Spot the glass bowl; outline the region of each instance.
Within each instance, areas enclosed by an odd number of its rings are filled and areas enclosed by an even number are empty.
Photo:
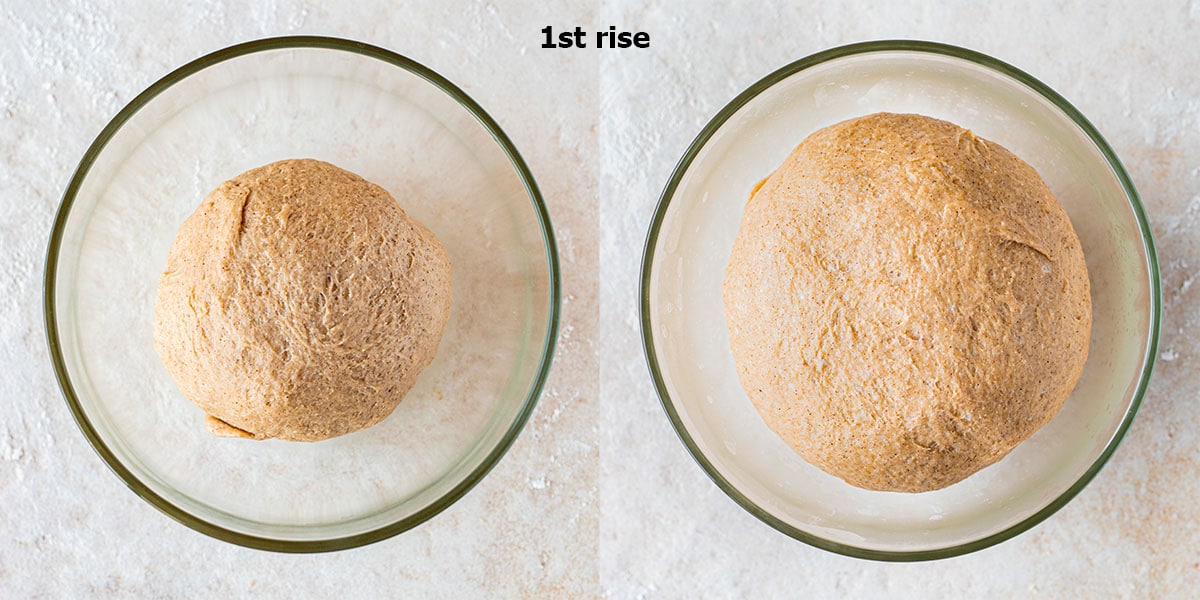
[[[45,275],[45,317],[52,360],[64,395],[82,431],[108,465],[142,498],[185,525],[217,538],[247,546],[289,552],[327,551],[367,544],[412,528],[448,507],[482,478],[513,442],[532,411],[550,365],[559,314],[558,260],[548,213],[530,171],[499,125],[458,87],[427,68],[395,53],[357,42],[321,37],[284,37],[243,43],[197,59],[159,80],[118,113],[88,149],[67,188],[52,231]],[[202,413],[180,394],[154,352],[152,325],[157,280],[179,225],[219,183],[251,168],[283,158],[321,158],[385,187],[445,244],[454,268],[452,314],[435,359],[389,419],[369,429],[319,443],[233,440],[207,434]]]
[[[1134,416],[1151,374],[1159,328],[1160,296],[1158,268],[1151,233],[1135,189],[1116,156],[1094,127],[1067,101],[1034,78],[996,59],[957,47],[912,41],[881,41],[836,48],[792,63],[756,83],[723,108],[692,142],[666,185],[648,233],[641,280],[641,323],[647,361],[665,411],[687,449],[718,486],[749,512],[787,535],[826,550],[864,558],[899,561],[933,559],[967,553],[1000,542],[1032,527],[1063,506],[1091,480],[1115,449]],[[1057,417],[1000,462],[949,488],[917,495],[857,489],[805,462],[763,423],[739,384],[730,350],[721,297],[721,284],[745,203],[754,185],[777,168],[800,141],[819,128],[878,111],[918,113],[954,122],[1001,144],[1034,166],[1063,204],[1081,240],[1091,278],[1095,318],[1088,360],[1077,388]]]

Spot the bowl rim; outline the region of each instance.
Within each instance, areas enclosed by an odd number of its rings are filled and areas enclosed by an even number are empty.
[[[1064,506],[1092,480],[1115,451],[1137,412],[1148,385],[1156,358],[1161,316],[1160,273],[1153,235],[1138,194],[1128,174],[1113,150],[1092,124],[1065,98],[1037,79],[1010,64],[979,52],[948,44],[917,40],[894,39],[862,42],[835,47],[789,63],[757,81],[734,98],[709,121],[690,144],[676,165],[661,195],[649,228],[644,248],[639,290],[640,300],[639,313],[644,355],[660,402],[676,433],[693,458],[717,486],[746,511],[783,534],[820,549],[856,558],[894,562],[909,562],[942,559],[966,554],[998,544],[1034,527]],[[941,548],[907,551],[878,550],[832,541],[790,525],[762,508],[742,493],[723,476],[708,459],[685,427],[667,389],[660,368],[652,330],[649,290],[653,269],[653,259],[665,214],[685,173],[713,135],[738,110],[761,93],[794,74],[837,59],[879,52],[901,52],[935,55],[968,61],[1004,75],[1030,88],[1068,116],[1087,136],[1104,157],[1120,183],[1139,226],[1150,279],[1150,323],[1139,381],[1124,415],[1106,446],[1091,466],[1064,492],[1033,514],[997,532],[975,540]]]
[[[556,345],[561,309],[561,281],[557,247],[546,203],[527,163],[499,124],[466,92],[435,71],[399,53],[359,41],[325,36],[296,35],[264,38],[237,44],[201,56],[166,74],[135,97],[110,120],[87,149],[68,183],[56,214],[47,250],[43,282],[43,314],[49,352],[59,387],[80,430],[103,461],[138,496],[168,516],[193,530],[227,542],[256,549],[293,553],[327,552],[357,547],[380,541],[416,527],[449,507],[483,479],[509,449],[528,420],[546,382]],[[256,53],[283,49],[310,49],[346,52],[385,62],[420,77],[454,99],[485,128],[507,156],[520,177],[540,224],[548,271],[548,315],[537,372],[530,383],[523,404],[499,442],[465,478],[441,496],[409,516],[362,533],[318,540],[287,540],[242,533],[204,520],[153,491],[119,460],[89,420],[78,399],[62,353],[55,306],[58,257],[67,220],[81,185],[94,163],[112,137],[136,113],[166,89],[200,71],[229,60]]]

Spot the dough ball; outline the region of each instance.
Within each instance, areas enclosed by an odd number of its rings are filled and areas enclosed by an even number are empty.
[[[948,487],[1000,459],[1054,416],[1079,380],[1088,351],[1091,323],[1090,286],[1082,249],[1066,213],[1034,169],[1001,146],[950,123],[922,116],[880,113],[844,122],[813,133],[758,187],[747,204],[725,276],[723,299],[739,380],[767,425],[807,461],[855,486],[876,490],[918,492]]]
[[[181,226],[158,286],[154,328],[156,351],[183,394],[208,414],[209,430],[219,435],[311,441],[342,435],[376,424],[390,414],[432,360],[448,320],[451,304],[451,269],[447,253],[433,233],[407,215],[386,190],[350,172],[317,160],[286,160],[252,169],[220,185]]]

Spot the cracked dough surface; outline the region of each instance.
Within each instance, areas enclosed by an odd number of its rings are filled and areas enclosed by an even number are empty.
[[[745,209],[723,284],[723,301],[739,380],[767,425],[807,461],[855,486],[876,490],[918,492],[946,487],[997,461],[1054,417],[1073,389],[1086,361],[1091,325],[1090,286],[1081,246],[1064,210],[1034,169],[1004,148],[951,123],[921,116],[880,113],[836,124],[811,135],[753,193]]]
[[[284,160],[247,171],[220,185],[183,224],[169,253],[165,272],[161,275],[155,305],[155,345],[160,358],[183,394],[206,412],[209,430],[218,435],[314,441],[349,433],[373,425],[390,414],[433,358],[449,317],[451,301],[451,270],[447,252],[431,231],[407,215],[386,190],[354,174],[319,160]]]

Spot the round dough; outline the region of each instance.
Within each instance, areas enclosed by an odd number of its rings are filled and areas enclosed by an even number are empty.
[[[386,190],[350,172],[317,160],[286,160],[252,169],[220,185],[183,224],[169,253],[166,270],[160,278],[155,309],[155,344],[160,358],[184,395],[208,414],[209,430],[219,435],[313,441],[349,433],[377,423],[390,414],[434,356],[449,317],[451,301],[451,270],[447,253],[433,233],[407,215]]]
[[[876,490],[918,492],[946,487],[1001,459],[1057,413],[1080,377],[1087,354],[1091,323],[1090,286],[1082,249],[1066,213],[1034,169],[1006,149],[953,124],[923,116],[880,113],[844,122],[813,133],[758,187],[747,204],[724,280],[723,299],[739,380],[767,425],[807,461],[855,486]]]

